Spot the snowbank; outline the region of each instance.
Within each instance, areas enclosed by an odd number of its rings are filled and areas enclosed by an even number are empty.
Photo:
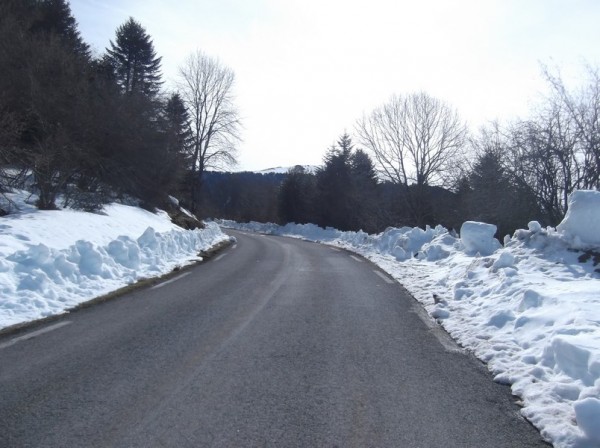
[[[559,448],[600,447],[600,266],[594,266],[592,261],[580,262],[577,248],[600,250],[600,192],[576,192],[571,197],[569,214],[557,229],[543,228],[535,220],[506,240],[503,248],[493,237],[495,227],[482,223],[465,223],[458,238],[439,226],[433,229],[390,228],[378,235],[323,229],[311,224],[279,226],[272,224],[220,222],[225,226],[239,229],[300,238],[341,246],[367,257],[401,282],[447,330],[458,342],[488,364],[497,381],[509,384],[523,402],[522,414],[541,430],[543,437]]]
[[[557,226],[557,230],[563,233],[565,237],[569,238],[572,245],[577,248],[596,247],[600,247],[600,191],[580,190],[572,193],[569,198],[568,209],[567,213],[563,221]]]
[[[102,215],[72,210],[54,211],[39,211],[25,206],[21,212],[0,218],[0,328],[60,313],[78,304],[135,282],[140,279],[167,273],[175,268],[199,260],[198,253],[228,239],[215,223],[208,223],[205,229],[191,231],[182,229],[171,223],[165,212],[152,213],[135,207],[115,204],[104,207]],[[16,202],[23,199],[23,193],[14,195]]]

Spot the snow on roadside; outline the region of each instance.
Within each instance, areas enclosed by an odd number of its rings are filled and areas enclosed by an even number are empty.
[[[118,204],[106,205],[100,214],[72,210],[40,211],[25,204],[26,192],[11,193],[11,199],[20,205],[20,212],[0,218],[0,329],[20,323],[62,313],[76,305],[133,283],[142,278],[158,276],[200,259],[197,254],[229,239],[215,223],[207,223],[206,229],[185,230],[172,223],[165,212],[152,213],[139,208]]]
[[[342,232],[331,228],[323,229],[311,224],[278,226],[273,224],[219,222],[225,227],[306,239],[344,247],[370,259],[402,283],[446,329],[462,345],[486,363],[497,381],[509,384],[522,401],[522,414],[540,430],[544,438],[560,448],[600,447],[600,266],[594,266],[592,260],[578,261],[582,253],[573,249],[600,249],[600,191],[577,191],[570,197],[570,212],[557,229],[543,228],[535,221],[528,224],[528,229],[519,230],[501,246],[493,237],[495,226],[482,223],[465,223],[461,229],[461,239],[442,228],[390,228],[378,235],[369,235],[363,232]]]

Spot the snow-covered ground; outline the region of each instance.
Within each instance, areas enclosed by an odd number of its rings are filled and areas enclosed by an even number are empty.
[[[311,224],[279,226],[272,224],[221,222],[224,226],[244,230],[295,237],[344,247],[370,259],[402,283],[446,329],[462,345],[488,364],[497,381],[511,384],[513,392],[521,398],[523,415],[539,428],[544,438],[558,447],[583,448],[600,446],[600,264],[594,267],[594,254],[581,251],[586,249],[600,252],[600,191],[579,191],[571,196],[569,213],[557,229],[543,228],[535,221],[505,240],[503,246],[493,238],[496,228],[490,224],[467,222],[461,229],[461,239],[442,228],[391,228],[378,235],[323,229]]]
[[[254,171],[259,174],[284,174],[288,173],[292,169],[296,167],[296,166],[301,166],[303,167],[306,173],[313,174],[317,171],[318,167],[314,165],[298,165],[294,166],[281,167],[281,166],[277,167],[269,168],[258,171]]]
[[[176,268],[200,260],[198,254],[229,238],[213,223],[208,223],[206,229],[190,231],[181,228],[172,223],[165,212],[152,213],[139,208],[120,204],[111,204],[104,207],[101,213],[89,213],[68,209],[57,211],[40,211],[25,202],[29,194],[21,191],[7,195],[19,206],[20,211],[0,218],[0,329],[20,323],[62,313],[78,304],[136,282],[140,279],[162,275]]]
[[[366,256],[400,281],[449,332],[461,344],[486,362],[498,381],[511,384],[515,394],[521,397],[523,414],[541,430],[543,436],[556,446],[573,448],[600,447],[600,272],[600,247],[600,192],[577,192],[571,197],[569,213],[557,229],[543,228],[535,221],[505,240],[504,247],[492,238],[496,228],[485,223],[464,223],[460,238],[443,228],[391,228],[378,235],[318,228],[314,225],[285,225],[221,222],[228,227],[319,241],[343,247]],[[87,213],[73,210],[40,211],[26,204],[26,192],[17,192],[9,196],[22,208],[19,212],[0,218],[0,328],[64,312],[76,305],[147,277],[160,275],[198,259],[198,253],[228,239],[213,222],[203,230],[187,231],[172,224],[165,212],[152,213],[122,204],[107,205],[101,213]]]

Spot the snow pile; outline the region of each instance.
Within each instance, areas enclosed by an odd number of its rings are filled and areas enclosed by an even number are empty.
[[[218,220],[217,222],[224,227],[234,228],[238,230],[298,238],[319,242],[341,244],[350,247],[376,247],[380,253],[392,254],[399,261],[409,259],[418,254],[426,243],[430,242],[439,235],[448,233],[446,229],[440,226],[433,229],[427,226],[426,230],[407,227],[399,228],[390,228],[378,235],[370,235],[362,231],[354,232],[345,232],[329,227],[324,229],[314,224],[301,224],[289,223],[283,226],[271,223],[261,223],[255,222],[243,223],[227,220]]]
[[[572,193],[569,198],[569,204],[568,211],[563,221],[557,226],[557,230],[563,233],[566,237],[570,239],[572,245],[577,248],[596,247],[600,247],[600,195],[598,191],[580,190]]]
[[[40,211],[24,205],[24,192],[12,195],[13,200],[23,206],[21,212],[0,218],[0,328],[60,313],[78,304],[135,282],[140,279],[167,273],[177,267],[199,259],[198,253],[228,239],[215,223],[208,223],[205,229],[189,231],[173,225],[164,211],[154,214],[138,208],[116,204],[107,205],[101,215],[72,210],[54,211]]]
[[[362,232],[340,232],[334,229],[320,229],[313,225],[239,224],[224,221],[225,226],[280,235],[299,237],[344,247],[367,257],[401,282],[447,330],[458,342],[488,364],[497,381],[509,384],[522,401],[522,414],[541,430],[543,437],[558,447],[600,447],[600,265],[595,266],[591,256],[575,249],[600,251],[600,192],[580,191],[571,195],[569,213],[557,229],[545,228],[533,221],[506,240],[503,248],[493,237],[495,227],[482,223],[465,223],[458,238],[439,226],[433,229],[390,228],[378,235],[368,235]]]
[[[489,255],[491,254],[500,247],[500,243],[493,237],[497,230],[496,225],[470,221],[467,221],[462,224],[460,232],[461,240],[464,246],[465,252],[472,255],[478,254],[483,255]]]

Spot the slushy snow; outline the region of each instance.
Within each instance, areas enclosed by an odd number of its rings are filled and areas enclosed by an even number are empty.
[[[220,222],[224,226],[243,230],[294,237],[340,246],[367,257],[402,283],[439,323],[465,348],[486,362],[496,381],[511,385],[513,393],[521,398],[523,415],[537,427],[545,439],[560,448],[600,447],[600,266],[595,266],[591,257],[580,258],[584,253],[575,249],[600,251],[600,191],[577,191],[571,195],[568,214],[557,229],[543,228],[536,220],[506,239],[503,246],[493,238],[495,225],[472,222],[463,224],[459,238],[440,226],[433,228],[388,228],[382,234],[372,235],[361,232],[342,232],[331,228],[323,229],[311,224],[278,226],[274,224]]]
[[[11,199],[20,206],[22,211],[0,218],[0,328],[62,313],[78,304],[115,290],[144,278],[162,275],[176,268],[200,260],[199,253],[229,238],[213,223],[208,223],[205,229],[189,231],[174,225],[165,212],[152,213],[139,208],[118,204],[111,204],[104,207],[101,214],[89,213],[74,210],[40,211],[26,204],[27,192],[10,193]]]

